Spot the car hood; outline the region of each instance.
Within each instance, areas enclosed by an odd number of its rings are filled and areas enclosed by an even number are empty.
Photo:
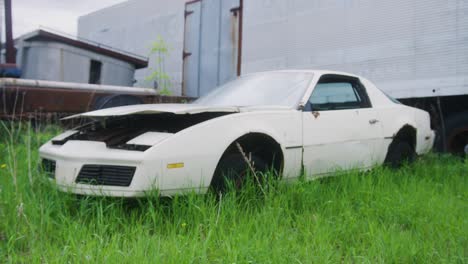
[[[63,120],[71,119],[81,117],[93,117],[97,118],[101,117],[122,116],[140,114],[153,114],[170,113],[179,115],[188,114],[194,114],[214,112],[229,113],[247,112],[251,111],[282,110],[290,110],[291,108],[280,106],[262,106],[248,107],[226,106],[212,106],[192,104],[144,104],[142,105],[134,105],[110,108],[74,115],[64,118]]]

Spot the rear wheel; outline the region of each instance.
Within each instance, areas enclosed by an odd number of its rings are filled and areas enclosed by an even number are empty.
[[[412,163],[416,159],[416,155],[413,145],[408,142],[404,140],[401,140],[397,138],[392,143],[389,148],[385,162],[386,165],[393,168],[397,168],[401,167],[405,163]]]
[[[250,167],[247,162],[244,158],[239,152],[234,154],[229,154],[222,158],[217,167],[212,182],[211,186],[213,190],[217,193],[224,193],[228,191],[231,183],[233,189],[237,191],[241,190],[244,186],[248,179],[248,176],[254,176]],[[260,158],[252,154],[251,160],[257,177],[260,177],[263,172],[265,172],[268,168],[267,164]],[[262,181],[264,179],[254,179]]]

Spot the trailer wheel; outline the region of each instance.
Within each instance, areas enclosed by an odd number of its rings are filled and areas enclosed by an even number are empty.
[[[139,98],[134,96],[126,95],[110,95],[112,96],[108,96],[102,97],[97,99],[94,105],[93,109],[96,110],[104,109],[109,108],[121,106],[132,105],[143,104],[143,101]]]
[[[447,143],[446,150],[451,153],[455,155],[462,156],[467,156],[468,146],[468,112],[461,112],[447,119],[446,126],[446,131]]]

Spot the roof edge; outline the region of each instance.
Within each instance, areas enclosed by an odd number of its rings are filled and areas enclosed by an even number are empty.
[[[38,29],[38,30],[28,33],[20,37],[23,41],[49,40],[58,42],[104,55],[120,60],[130,63],[134,65],[136,69],[140,69],[148,67],[148,58],[139,55],[124,51],[119,50],[103,44],[82,39],[76,38],[76,39],[42,29]]]

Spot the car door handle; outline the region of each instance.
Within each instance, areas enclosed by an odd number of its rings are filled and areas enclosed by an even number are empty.
[[[378,123],[380,121],[376,119],[371,119],[370,121],[369,119],[369,124],[374,125]]]

